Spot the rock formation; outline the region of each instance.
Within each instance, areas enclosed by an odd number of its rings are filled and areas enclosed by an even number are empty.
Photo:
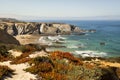
[[[6,18],[5,20],[0,21],[0,29],[2,29],[7,32],[11,35],[16,36],[16,35],[29,34],[71,34],[72,32],[81,33],[84,31],[80,29],[80,28],[73,25],[62,23],[45,23],[31,22],[26,22],[16,21],[16,20],[13,22],[12,22],[14,19],[13,20],[8,22],[9,19],[8,18],[6,22]]]

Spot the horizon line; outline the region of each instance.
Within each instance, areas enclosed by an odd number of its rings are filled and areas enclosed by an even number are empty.
[[[50,19],[57,20],[55,19],[59,20],[63,19],[64,20],[70,19],[77,20],[120,20],[120,15],[111,15],[97,16],[82,16],[84,17],[80,16],[82,17],[78,16],[80,17],[70,16],[72,17],[68,16],[65,16],[61,17],[63,16],[59,17],[61,16],[56,17],[50,16],[46,17],[48,16],[29,16],[25,15],[27,16],[22,15],[8,14],[4,14],[6,15],[2,14],[2,16],[0,13],[0,18],[14,18],[20,20],[42,20],[40,19],[44,20],[48,19],[49,20]]]

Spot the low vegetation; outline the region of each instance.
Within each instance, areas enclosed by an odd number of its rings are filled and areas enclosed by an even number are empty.
[[[37,57],[30,60],[32,61],[29,61],[29,64],[32,66],[24,70],[28,72],[29,72],[33,74],[37,74],[40,77],[42,77],[42,80],[101,80],[102,73],[102,69],[94,65],[88,64],[83,64],[83,63],[80,59],[75,57],[71,54],[67,52],[62,52],[58,51],[54,52],[49,53],[51,54],[50,57]]]
[[[71,63],[82,65],[83,64],[81,60],[79,58],[75,57],[71,54],[68,52],[54,51],[56,52],[51,52],[51,56],[50,56],[53,60],[60,59],[66,59]]]
[[[9,50],[9,47],[7,47],[7,45],[1,44],[0,45],[0,60],[1,62],[5,61],[10,60],[13,58],[7,51]],[[9,46],[9,45],[8,45],[8,46]]]
[[[27,71],[25,72],[30,72],[30,73],[38,75],[39,78],[43,80],[114,80],[118,79],[119,74],[118,72],[120,71],[117,71],[117,76],[116,73],[116,68],[107,67],[105,68],[100,67],[93,62],[94,63],[89,63],[92,59],[97,59],[95,58],[83,58],[85,59],[78,58],[72,55],[71,53],[67,52],[63,52],[59,51],[49,52],[49,56],[45,57],[39,57],[39,56],[35,58],[30,58],[29,55],[31,54],[35,54],[32,52],[36,51],[45,50],[45,49],[39,46],[34,45],[30,44],[22,46],[24,45],[19,46],[13,45],[8,46],[4,45],[0,45],[0,61],[6,61],[10,60],[11,62],[11,64],[18,64],[25,63],[29,63],[30,67],[23,70]],[[4,76],[8,76],[13,73],[13,70],[6,66],[0,66],[0,79],[4,78],[2,77]],[[8,54],[8,50],[11,50],[9,49],[14,49],[22,52],[23,53],[22,55],[17,57],[13,57],[9,52]],[[83,63],[85,62],[83,61],[88,61],[88,63]],[[100,58],[100,60],[106,60],[101,58]],[[119,58],[116,60],[119,61]],[[109,75],[111,76],[113,77],[109,77]]]
[[[3,76],[8,77],[10,77],[11,74],[13,74],[14,70],[13,70],[6,66],[0,66],[0,80],[1,80],[5,77]]]
[[[12,60],[11,64],[18,64],[27,62],[31,59],[26,57],[30,57],[28,56],[33,52],[37,50],[38,50],[40,49],[34,46],[36,45],[20,45],[22,46],[14,45],[10,45],[0,44],[0,60],[1,62],[10,60],[11,62]],[[22,55],[15,58],[15,57],[11,55],[8,51],[12,49],[16,49],[14,50],[21,51],[23,54]]]

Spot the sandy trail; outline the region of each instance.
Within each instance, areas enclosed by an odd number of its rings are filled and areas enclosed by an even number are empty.
[[[36,75],[34,75],[28,72],[26,72],[22,69],[25,69],[29,67],[30,66],[26,63],[19,64],[15,65],[16,64],[11,65],[10,62],[11,61],[8,61],[4,62],[0,62],[0,65],[5,65],[9,67],[14,70],[16,71],[14,73],[16,74],[11,76],[13,77],[11,78],[6,78],[3,80],[28,80],[32,79],[37,80],[36,77]]]
[[[0,62],[0,65],[4,65],[7,66],[12,69],[16,71],[14,73],[16,74],[11,76],[13,77],[11,78],[7,78],[3,80],[39,80],[35,77],[37,77],[37,75],[34,75],[28,72],[26,72],[23,70],[29,67],[30,67],[28,63],[16,64],[10,64],[11,61],[6,61],[4,62]],[[34,58],[39,56],[43,57],[41,56],[49,56],[47,55],[49,54],[44,51],[37,51],[35,52],[34,53],[34,54],[29,55],[30,58]]]

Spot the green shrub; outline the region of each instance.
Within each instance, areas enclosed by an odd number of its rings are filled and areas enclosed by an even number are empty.
[[[5,56],[5,58],[8,54],[7,49],[5,45],[1,45],[0,48],[0,56]]]
[[[43,63],[40,63],[29,68],[25,69],[25,71],[30,72],[34,74],[38,74],[39,72],[43,72],[43,73],[47,72],[51,72],[53,70],[53,66],[49,63],[45,62],[41,62]]]
[[[9,74],[13,74],[14,70],[13,70],[6,66],[0,66],[0,80],[5,76],[7,77]]]
[[[37,58],[33,58],[29,63],[30,64],[35,64],[36,65],[40,63],[45,62],[49,63],[54,66],[54,65],[52,61],[49,57],[35,57]]]
[[[0,47],[0,61],[5,61],[10,60],[14,57],[8,53],[9,48],[8,50],[9,45],[7,48],[7,45],[3,44],[1,44]]]

